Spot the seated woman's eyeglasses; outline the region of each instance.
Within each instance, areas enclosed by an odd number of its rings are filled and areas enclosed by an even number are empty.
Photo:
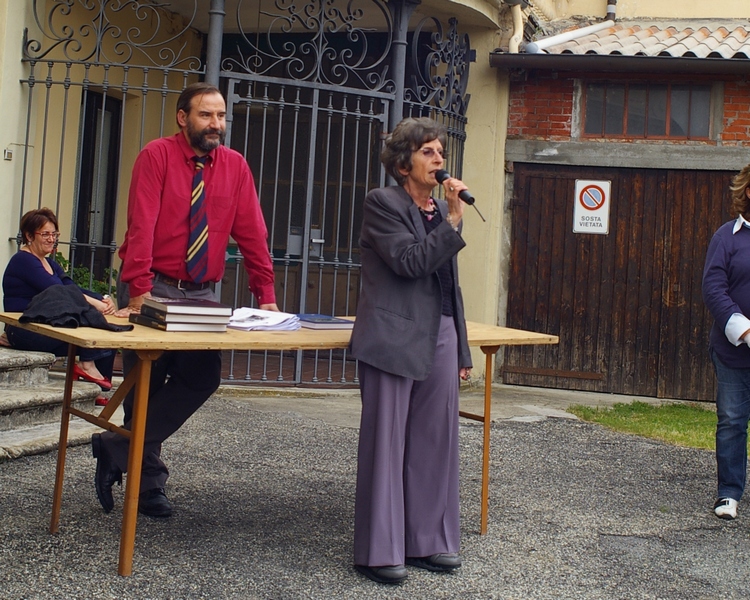
[[[43,239],[48,240],[55,240],[59,239],[61,233],[57,232],[36,232],[36,235],[40,235]]]

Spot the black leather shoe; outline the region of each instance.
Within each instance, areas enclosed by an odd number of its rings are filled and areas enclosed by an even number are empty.
[[[455,570],[461,566],[461,559],[457,553],[440,553],[425,557],[407,557],[406,564],[412,566],[436,572],[445,572]]]
[[[408,577],[408,573],[404,565],[373,567],[361,565],[355,565],[356,570],[370,579],[378,583],[389,584],[400,584]]]
[[[114,502],[112,494],[112,487],[116,482],[121,485],[122,481],[122,472],[114,463],[111,456],[102,443],[100,434],[93,434],[91,443],[93,455],[97,460],[95,476],[95,486],[97,497],[105,512],[110,513],[114,507]]]
[[[171,516],[172,512],[172,506],[167,497],[163,488],[154,488],[141,493],[140,492],[139,499],[138,509],[140,513],[153,518],[166,518]]]

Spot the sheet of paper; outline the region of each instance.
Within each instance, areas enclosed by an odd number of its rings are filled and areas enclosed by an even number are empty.
[[[253,308],[245,307],[241,307],[234,310],[229,322],[228,326],[235,329],[246,330],[263,330],[270,331],[275,330],[280,331],[295,330],[300,328],[299,320],[295,314],[281,312],[269,311]]]

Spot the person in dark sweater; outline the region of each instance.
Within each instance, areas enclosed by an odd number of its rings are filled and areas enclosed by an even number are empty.
[[[23,240],[21,248],[10,260],[5,270],[2,281],[4,310],[8,312],[24,312],[34,296],[54,285],[77,285],[49,255],[55,251],[59,237],[58,221],[53,211],[47,208],[28,211],[21,219],[20,230]],[[79,361],[73,369],[78,379],[96,383],[105,391],[112,389],[111,378],[116,350],[79,348]],[[68,344],[18,327],[6,326],[5,334],[10,347],[22,350],[47,352],[60,356],[68,356]],[[104,314],[113,314],[116,309],[112,300],[88,290],[81,289],[87,302]],[[106,397],[100,396],[96,401],[98,405],[106,405]]]
[[[710,335],[709,351],[714,365],[718,384],[716,402],[718,420],[716,431],[716,453],[718,482],[717,499],[713,510],[720,519],[736,519],[738,503],[743,495],[746,480],[747,458],[747,429],[750,416],[750,165],[746,165],[734,179],[731,187],[732,199],[731,212],[736,218],[722,225],[715,233],[708,247],[703,276],[703,299],[714,319]]]

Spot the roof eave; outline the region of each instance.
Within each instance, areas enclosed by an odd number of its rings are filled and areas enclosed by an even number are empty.
[[[490,67],[506,69],[569,71],[582,71],[642,73],[680,73],[730,75],[750,75],[750,59],[744,58],[733,59],[657,56],[632,56],[587,54],[583,55],[569,54],[538,54],[490,52]]]

